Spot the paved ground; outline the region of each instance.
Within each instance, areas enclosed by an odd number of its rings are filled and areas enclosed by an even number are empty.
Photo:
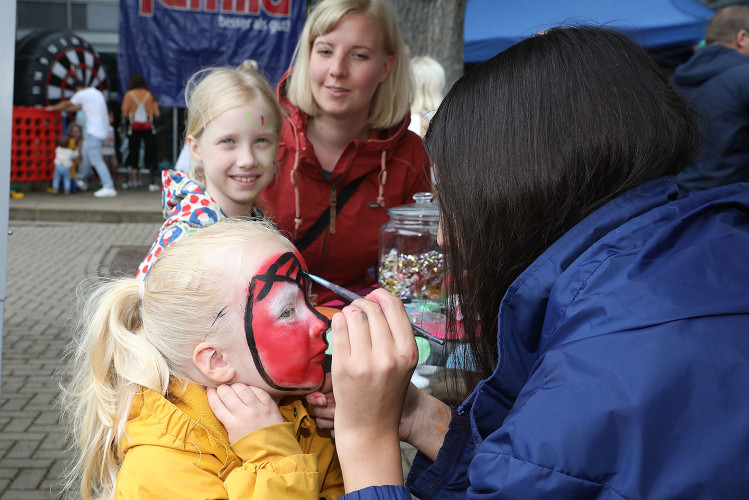
[[[154,238],[159,225],[152,223],[122,223],[116,224],[27,222],[10,220],[10,228],[13,233],[9,238],[7,298],[5,306],[2,370],[2,386],[0,390],[0,500],[43,499],[55,498],[55,486],[64,460],[62,435],[58,424],[59,410],[55,405],[59,389],[54,375],[67,340],[76,286],[83,278],[107,275],[112,270],[132,272]]]
[[[76,287],[82,279],[117,272],[132,273],[154,239],[160,223],[159,194],[142,191],[121,192],[116,199],[97,200],[88,192],[65,197],[50,195],[44,192],[27,192],[24,199],[11,199],[7,263],[8,275],[3,332],[2,373],[0,392],[0,500],[49,499],[57,497],[56,486],[64,459],[64,447],[56,402],[59,391],[55,376],[68,335]],[[115,220],[117,223],[90,223],[98,220]],[[128,220],[152,222],[124,222]]]
[[[141,190],[123,192],[115,199],[96,200],[90,193],[81,193],[67,197],[50,195],[43,192],[27,192],[24,199],[11,199],[7,262],[8,275],[3,332],[2,373],[0,392],[0,500],[45,500],[57,498],[59,476],[65,460],[63,436],[59,423],[59,409],[56,405],[59,389],[56,378],[61,356],[69,336],[70,321],[73,315],[76,287],[83,279],[118,274],[132,274],[153,240],[160,224],[159,194]],[[404,469],[408,469],[413,450],[404,445]]]

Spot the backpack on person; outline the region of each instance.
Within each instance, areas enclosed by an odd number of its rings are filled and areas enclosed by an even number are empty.
[[[131,95],[137,106],[135,113],[130,115],[130,128],[137,131],[150,130],[152,129],[152,119],[148,114],[146,108],[146,103],[151,95],[146,94],[141,102],[133,95]]]

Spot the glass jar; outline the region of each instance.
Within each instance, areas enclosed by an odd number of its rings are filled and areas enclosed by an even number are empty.
[[[439,209],[437,204],[431,202],[433,195],[427,191],[413,195],[415,203],[392,208],[388,212],[391,220],[380,229],[379,252],[378,285],[394,294],[405,302],[418,301],[435,302],[434,310],[440,310],[442,281],[444,276],[444,255],[437,243],[437,235],[439,220]]]

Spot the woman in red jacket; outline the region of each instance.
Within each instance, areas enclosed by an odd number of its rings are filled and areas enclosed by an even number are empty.
[[[273,220],[297,245],[312,272],[355,291],[373,284],[375,280],[368,270],[377,264],[379,228],[388,220],[387,209],[412,202],[412,194],[430,190],[429,160],[420,138],[408,130],[410,102],[412,91],[405,48],[396,18],[387,0],[322,0],[306,22],[291,69],[278,84],[277,96],[288,112],[281,134],[278,162],[278,181],[264,190],[263,197]],[[319,304],[334,296],[320,287],[314,290]]]

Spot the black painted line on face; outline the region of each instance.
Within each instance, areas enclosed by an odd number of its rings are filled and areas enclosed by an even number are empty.
[[[253,321],[253,308],[254,304],[264,299],[270,292],[274,284],[278,282],[285,282],[296,284],[302,291],[307,307],[321,320],[329,327],[329,320],[315,309],[310,302],[308,292],[310,285],[310,279],[304,272],[298,257],[292,252],[285,252],[268,269],[266,273],[253,276],[248,288],[248,296],[245,313],[245,328],[246,340],[254,361],[256,368],[263,379],[269,386],[282,391],[288,391],[309,390],[305,387],[288,387],[280,386],[271,379],[260,358],[252,325]],[[288,263],[288,274],[278,274],[279,270]],[[323,337],[323,341],[326,347],[328,346],[327,338]],[[263,286],[256,292],[259,282]]]
[[[215,324],[216,322],[228,312],[228,306],[224,306],[226,307],[222,308],[214,319],[210,327],[211,329]]]

